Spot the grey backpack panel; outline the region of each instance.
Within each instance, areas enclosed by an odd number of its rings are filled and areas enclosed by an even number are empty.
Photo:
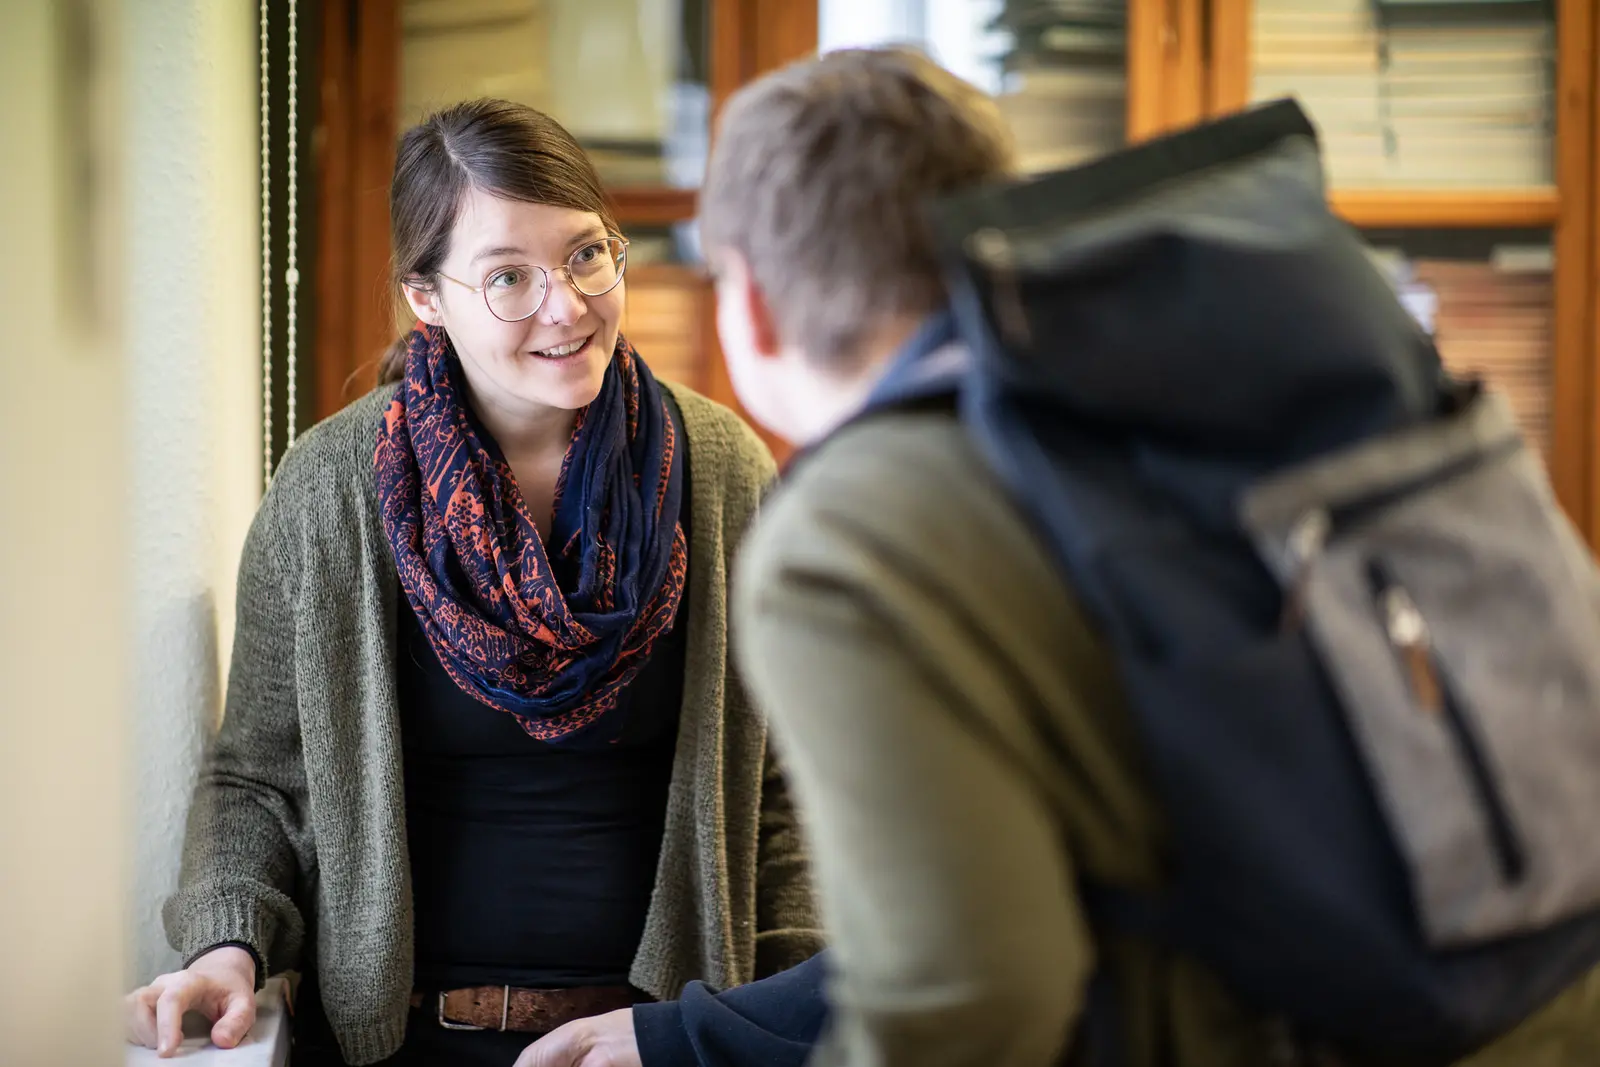
[[[1371,440],[1275,476],[1246,494],[1241,518],[1288,592],[1286,614],[1303,617],[1343,704],[1409,870],[1422,930],[1434,948],[1462,947],[1550,925],[1600,905],[1600,618],[1600,572],[1554,501],[1541,462],[1522,447],[1505,401],[1485,393],[1456,416]]]

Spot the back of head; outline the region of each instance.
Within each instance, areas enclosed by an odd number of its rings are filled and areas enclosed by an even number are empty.
[[[794,64],[740,89],[724,108],[701,196],[701,237],[714,263],[719,252],[734,251],[747,262],[772,311],[781,338],[832,369],[849,370],[865,336],[885,317],[922,315],[941,306],[946,296],[924,211],[927,200],[1007,176],[1013,168],[1013,146],[994,100],[917,52],[898,48],[840,50]]]

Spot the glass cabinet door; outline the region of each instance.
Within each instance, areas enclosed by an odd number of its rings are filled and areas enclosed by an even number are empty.
[[[709,0],[401,0],[402,38],[399,122],[403,130],[436,108],[458,100],[491,95],[524,103],[556,116],[589,150],[609,187],[658,186],[693,188],[701,181],[708,147],[710,106],[708,58]]]
[[[1554,183],[1556,39],[1555,10],[1548,0],[1498,0],[1494,3],[1439,0],[1254,0],[1251,49],[1253,99],[1261,100],[1296,94],[1320,126],[1333,188],[1425,187],[1435,189],[1491,189],[1547,186]]]
[[[1554,259],[1548,230],[1393,230],[1365,232],[1377,259],[1413,316],[1433,336],[1446,367],[1464,377],[1480,377],[1507,397],[1527,440],[1549,457],[1552,441],[1554,314]]]
[[[995,96],[1016,137],[1024,168],[1035,171],[1067,166],[1121,147],[1126,141],[1127,89],[1127,14],[1125,0],[820,0],[818,14],[819,49],[904,43],[920,47],[943,66]]]

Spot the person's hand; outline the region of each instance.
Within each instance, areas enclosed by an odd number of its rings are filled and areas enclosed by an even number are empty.
[[[125,1028],[129,1042],[157,1050],[159,1057],[172,1057],[182,1042],[182,1021],[186,1012],[198,1011],[213,1023],[210,1040],[219,1048],[230,1049],[238,1045],[248,1033],[255,1020],[255,964],[249,952],[230,945],[210,951],[192,962],[185,970],[159,976],[150,984],[125,997]]]
[[[635,1035],[632,1009],[622,1009],[605,1014],[573,1021],[562,1026],[529,1045],[518,1058],[513,1067],[642,1067]]]

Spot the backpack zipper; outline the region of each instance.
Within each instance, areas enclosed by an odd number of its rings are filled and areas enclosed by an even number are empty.
[[[1397,656],[1415,706],[1438,719],[1452,740],[1485,818],[1490,846],[1503,882],[1520,882],[1526,871],[1526,854],[1477,732],[1445,676],[1436,654],[1427,620],[1410,594],[1384,561],[1376,558],[1368,560],[1367,574],[1388,641]]]
[[[1413,698],[1423,711],[1437,716],[1444,711],[1444,694],[1432,656],[1431,639],[1425,619],[1404,587],[1398,584],[1388,584],[1377,594],[1388,640],[1404,666]]]

